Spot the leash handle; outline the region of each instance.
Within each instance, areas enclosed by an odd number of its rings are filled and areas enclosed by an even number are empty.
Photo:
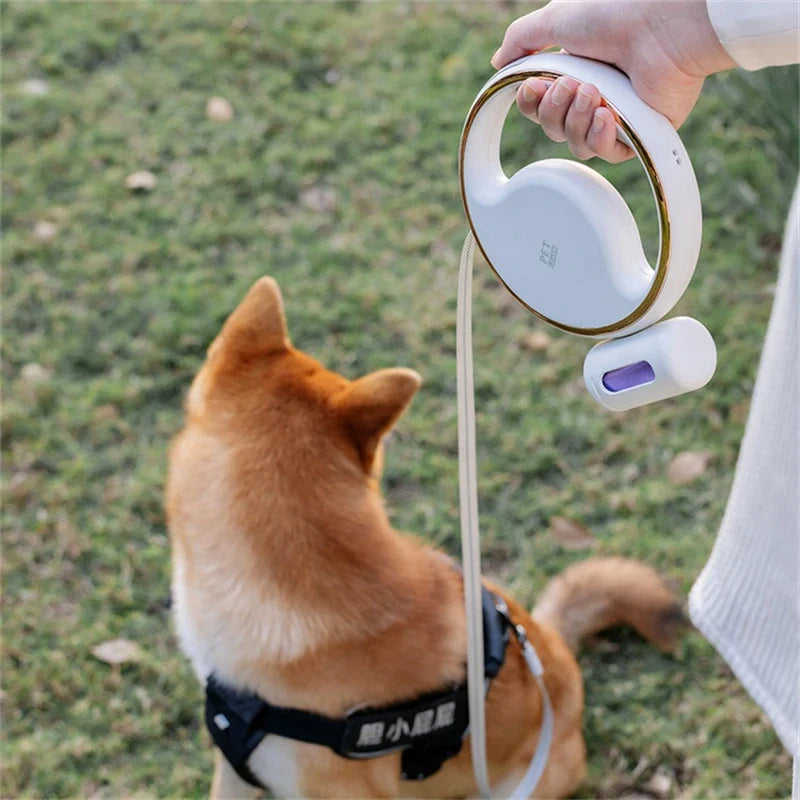
[[[468,702],[470,719],[470,744],[474,775],[480,798],[491,798],[487,762],[483,623],[476,451],[472,333],[472,295],[471,291],[475,241],[471,230],[465,239],[459,268],[456,336],[459,475],[459,488],[467,649]],[[535,752],[527,771],[510,796],[514,798],[528,798],[534,792],[548,761],[554,725],[553,709],[542,677],[543,669],[537,654],[520,625],[514,629],[528,667],[535,679],[543,700],[542,723]]]

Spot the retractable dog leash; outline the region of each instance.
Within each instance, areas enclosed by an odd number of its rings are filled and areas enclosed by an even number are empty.
[[[584,379],[589,393],[606,409],[623,411],[701,388],[710,380],[716,367],[716,348],[704,325],[686,316],[659,322],[682,296],[693,275],[700,247],[702,219],[699,191],[688,155],[672,124],[638,97],[626,75],[605,64],[560,53],[546,53],[522,58],[499,71],[482,88],[469,111],[461,137],[459,156],[460,187],[469,227],[460,263],[457,317],[457,364],[460,504],[467,640],[467,662],[471,752],[477,788],[482,797],[490,797],[485,726],[485,694],[471,325],[471,283],[475,244],[502,283],[531,313],[560,330],[602,341],[590,350],[584,362]],[[563,75],[594,84],[618,120],[618,138],[632,148],[644,169],[653,192],[659,224],[659,247],[655,266],[649,265],[634,218],[624,199],[610,182],[586,165],[563,159],[539,160],[506,177],[500,161],[500,143],[505,120],[520,83],[533,76],[551,82]],[[547,765],[553,730],[553,712],[544,682],[542,664],[520,625],[516,636],[542,697],[543,711],[537,747],[526,774],[510,796],[522,799],[533,794]]]

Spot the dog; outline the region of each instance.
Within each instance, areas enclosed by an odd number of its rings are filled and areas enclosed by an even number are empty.
[[[382,442],[421,386],[420,375],[409,369],[389,368],[350,381],[290,345],[280,289],[272,278],[259,279],[224,324],[192,384],[185,403],[185,426],[171,444],[166,497],[172,551],[174,616],[181,645],[202,684],[211,676],[275,704],[340,719],[355,707],[382,708],[465,681],[465,628],[462,576],[447,557],[413,536],[392,529],[378,488],[384,459]],[[561,798],[573,792],[585,777],[585,747],[581,730],[584,691],[575,652],[582,638],[609,626],[626,623],[663,651],[673,648],[683,619],[676,597],[653,568],[624,558],[595,558],[571,566],[548,585],[531,615],[498,586],[486,585],[506,602],[512,622],[523,627],[541,660],[555,716],[552,748],[535,796]],[[468,797],[476,794],[468,742],[433,775],[422,781],[402,780],[400,752],[359,760],[345,758],[322,746],[268,734],[249,757],[248,767],[261,785],[280,797]],[[543,700],[512,637],[486,702],[489,773],[494,796],[506,796],[523,775],[535,749],[542,719]],[[256,797],[261,790],[244,781],[217,749],[211,797]]]

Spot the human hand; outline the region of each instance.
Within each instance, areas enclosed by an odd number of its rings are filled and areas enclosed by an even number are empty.
[[[636,92],[642,100],[668,118],[678,129],[696,103],[706,76],[736,66],[720,42],[708,17],[705,0],[553,0],[544,7],[516,20],[508,27],[501,46],[492,58],[492,65],[498,69],[517,58],[557,45],[574,55],[587,57],[615,65],[628,75]],[[557,142],[567,142],[573,155],[583,160],[596,155],[614,164],[633,156],[630,148],[616,139],[616,122],[612,111],[603,105],[597,87],[563,76],[552,84],[535,78],[526,80],[517,92],[517,105],[525,116],[540,124],[548,137]]]

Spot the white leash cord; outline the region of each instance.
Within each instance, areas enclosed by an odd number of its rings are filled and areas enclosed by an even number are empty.
[[[459,484],[464,592],[466,618],[468,697],[470,721],[470,743],[474,774],[479,794],[483,798],[490,798],[486,742],[484,653],[479,528],[477,493],[477,466],[475,434],[474,387],[473,373],[471,291],[475,241],[471,230],[465,239],[459,269],[457,311],[457,376]],[[543,670],[539,658],[520,625],[516,627],[516,634],[527,664],[538,685],[543,701],[542,723],[536,750],[526,773],[509,797],[526,799],[533,793],[547,764],[553,731],[553,711],[542,677]]]
[[[463,247],[459,271],[457,309],[457,392],[458,414],[459,489],[461,519],[462,561],[466,618],[468,695],[470,722],[470,740],[473,768],[479,793],[482,798],[490,798],[490,794],[486,753],[484,649],[482,615],[480,548],[478,517],[473,369],[472,358],[471,289],[475,242],[471,231],[467,236]]]

